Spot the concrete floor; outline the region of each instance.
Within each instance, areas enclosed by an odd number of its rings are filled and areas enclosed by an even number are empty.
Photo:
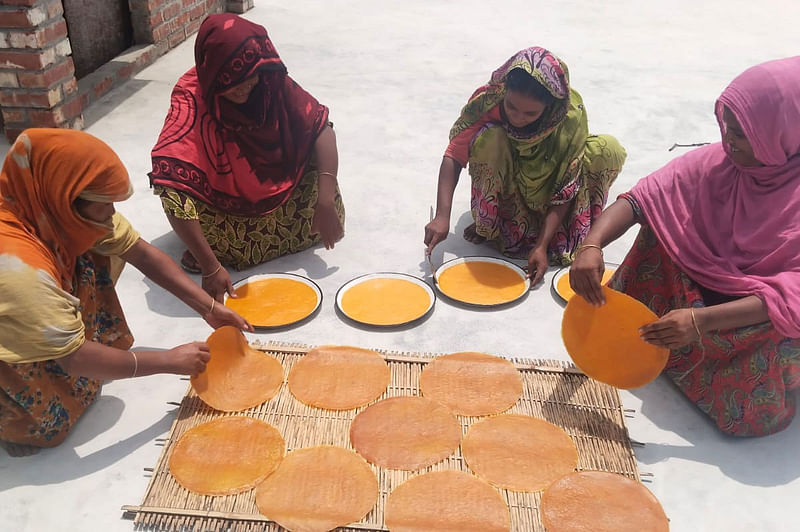
[[[347,209],[346,237],[334,250],[314,249],[264,264],[251,272],[295,272],[312,278],[321,286],[326,300],[315,319],[293,330],[252,337],[309,344],[334,343],[410,351],[443,352],[478,350],[509,356],[568,359],[559,336],[561,310],[549,293],[550,271],[545,284],[517,306],[496,312],[471,312],[439,301],[431,317],[414,329],[379,333],[351,327],[337,317],[332,304],[337,287],[355,276],[373,271],[395,271],[427,276],[421,241],[435,195],[436,175],[450,127],[469,95],[512,53],[530,45],[543,45],[564,59],[589,111],[591,132],[615,134],[628,149],[628,163],[612,190],[612,198],[682,151],[667,152],[671,144],[714,141],[720,136],[712,111],[715,98],[733,77],[752,64],[796,54],[799,10],[796,0],[726,0],[655,2],[614,0],[598,3],[564,0],[557,3],[404,0],[330,2],[326,0],[261,1],[245,16],[266,26],[293,78],[331,108],[340,150],[340,182]],[[787,531],[800,529],[795,510],[800,492],[800,421],[776,436],[740,441],[724,437],[663,378],[645,387],[622,395],[625,406],[637,410],[628,422],[632,438],[647,445],[635,450],[642,472],[652,473],[647,485],[664,505],[674,531]],[[162,449],[153,442],[167,432],[176,412],[167,402],[180,400],[188,384],[173,375],[112,382],[62,446],[25,459],[0,456],[0,531],[129,531],[133,524],[121,518],[121,505],[140,503],[148,481],[144,468],[153,467]],[[136,194],[118,207],[148,239],[177,259],[182,249],[148,187],[149,153],[161,128],[173,83],[192,63],[193,40],[179,47],[86,111],[87,131],[109,142],[130,170]],[[117,288],[138,347],[166,348],[207,337],[212,330],[186,307],[132,269],[126,269]],[[435,263],[464,254],[496,254],[487,247],[468,244],[459,237],[469,220],[468,188],[463,179],[456,193],[451,235],[434,253]],[[620,262],[634,238],[632,231],[606,250],[607,260]]]

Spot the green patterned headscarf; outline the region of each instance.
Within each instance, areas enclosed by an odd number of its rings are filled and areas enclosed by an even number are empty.
[[[450,140],[477,122],[494,107],[502,103],[506,93],[505,82],[508,74],[515,68],[523,69],[550,92],[555,100],[534,123],[523,128],[516,128],[504,121],[503,125],[518,156],[517,184],[530,209],[539,211],[547,208],[552,195],[575,178],[580,169],[588,130],[587,116],[580,95],[569,87],[568,67],[549,51],[539,47],[532,47],[519,52],[494,71],[488,84],[478,89],[462,111],[450,132]]]

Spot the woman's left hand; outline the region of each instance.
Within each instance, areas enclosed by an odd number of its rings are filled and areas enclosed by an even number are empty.
[[[318,201],[316,205],[311,228],[312,233],[319,233],[322,242],[326,249],[333,249],[335,243],[339,241],[344,235],[344,230],[341,223],[333,201]]]
[[[548,262],[547,251],[545,247],[537,246],[530,253],[528,259],[528,272],[527,277],[531,279],[531,286],[535,286],[543,279],[544,275],[548,268]]]
[[[254,332],[253,326],[237,313],[232,310],[228,307],[221,303],[216,303],[210,313],[206,313],[203,317],[210,326],[215,329],[228,325],[233,326],[243,331]]]
[[[656,321],[642,327],[639,331],[642,339],[647,342],[658,347],[673,349],[677,349],[699,340],[697,331],[693,323],[691,309],[677,309],[671,311]]]

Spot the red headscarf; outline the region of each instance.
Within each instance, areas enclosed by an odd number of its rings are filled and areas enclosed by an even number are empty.
[[[717,143],[689,152],[641,181],[630,191],[641,206],[644,216],[671,257],[698,283],[720,293],[740,296],[755,295],[764,301],[771,321],[777,330],[788,337],[800,338],[800,56],[765,63],[750,68],[731,82],[717,101],[716,114],[722,130],[722,110],[727,106],[737,119],[762,166],[746,167],[738,165],[729,156],[729,147],[724,143]]]
[[[170,110],[157,143],[152,152],[153,169],[149,176],[152,185],[162,185],[183,192],[231,214],[256,216],[270,212],[286,201],[304,173],[316,139],[328,123],[328,110],[290,78],[264,28],[233,14],[210,15],[200,27],[195,46],[195,66],[180,78],[172,93]],[[259,80],[246,103],[238,105],[221,96],[223,92],[253,75],[257,75]]]

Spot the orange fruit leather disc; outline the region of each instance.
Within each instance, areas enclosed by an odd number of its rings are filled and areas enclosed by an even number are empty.
[[[375,351],[347,346],[320,346],[309,351],[304,357],[297,361],[289,372],[288,383],[290,391],[296,399],[307,405],[330,410],[347,410],[362,406],[381,396],[389,385],[390,379],[390,370],[382,356]]]
[[[178,483],[189,491],[204,495],[230,495],[249,490],[275,470],[285,454],[285,443],[279,431],[274,427],[262,421],[247,417],[236,416],[220,418],[193,428],[184,433],[174,446],[169,459],[169,470]]]
[[[578,454],[574,443],[564,430],[544,420],[524,415],[505,414],[478,421],[470,427],[462,442],[462,453],[467,464],[477,475],[495,486],[517,491],[539,491],[545,489],[550,483],[564,475],[575,470],[578,462]]]
[[[223,326],[212,333],[207,340],[210,350],[211,357],[204,372],[190,379],[193,388],[197,394],[206,404],[220,411],[231,412],[241,411],[263,403],[276,395],[283,381],[283,369],[280,363],[275,357],[251,348],[240,330],[232,326]]]
[[[575,294],[570,285],[569,278],[569,272],[568,272],[559,278],[556,284],[556,290],[559,295],[567,301],[569,301]],[[601,284],[606,285],[613,275],[616,270],[614,269],[605,269],[601,279]]]
[[[525,280],[512,269],[504,265],[490,262],[466,262],[449,267],[440,274],[437,281],[440,290],[450,298],[467,303],[482,305],[495,305],[510,302],[522,295],[526,291]]]
[[[224,304],[238,313],[253,325],[263,327],[275,327],[291,324],[301,320],[310,315],[316,308],[318,301],[318,296],[314,289],[302,282],[296,280],[284,278],[273,278],[250,281],[239,287],[235,291],[237,298],[228,298]]]
[[[440,356],[429,362],[420,374],[420,388],[424,396],[444,404],[457,414],[469,416],[479,416],[500,413],[512,407],[522,395],[522,379],[518,371],[510,361],[488,354],[473,352],[463,352]]]
[[[510,530],[510,517],[508,508],[499,492],[486,483],[470,474],[459,471],[446,470],[428,473],[411,478],[394,489],[387,499],[385,510],[385,523],[391,532],[506,532]]]
[[[668,520],[660,504],[654,495],[640,483],[617,474],[597,471],[584,471],[571,473],[554,482],[543,493],[541,503],[542,519],[547,532],[666,532],[670,529]]]
[[[644,325],[655,321],[659,318],[643,304],[629,296],[604,286],[603,291],[607,303],[600,307],[594,307],[581,297],[573,297],[566,306],[562,322],[562,337],[567,351],[574,362],[585,374],[599,381],[624,389],[640,387],[655,379],[665,367],[670,351],[644,342],[640,337],[638,329]]]
[[[391,469],[416,470],[437,463],[452,454],[457,448],[461,439],[461,427],[457,419],[446,406],[426,398],[405,396],[385,399],[368,407],[354,418],[350,430],[350,439],[354,448],[370,463]]]
[[[342,310],[348,317],[362,323],[377,325],[395,325],[410,322],[424,315],[430,306],[431,300],[429,293],[422,287],[408,280],[393,278],[374,278],[359,283],[346,290],[341,297],[341,304]]]
[[[358,521],[364,517],[376,504],[378,496],[378,481],[368,464],[353,451],[333,446],[319,446],[292,451],[288,454],[275,472],[256,487],[256,505],[264,516],[293,532],[323,532]]]

